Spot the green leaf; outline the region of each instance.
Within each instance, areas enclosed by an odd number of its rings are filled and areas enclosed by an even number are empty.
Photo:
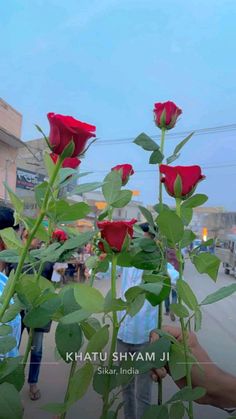
[[[106,325],[96,331],[93,335],[89,341],[85,352],[90,354],[93,352],[101,352],[107,344],[109,340],[109,333],[108,329],[109,327],[110,326]]]
[[[182,221],[185,226],[188,226],[189,225],[191,221],[193,216],[193,212],[192,208],[185,207],[181,206],[181,208],[180,212]]]
[[[169,210],[169,211],[171,210],[169,206],[165,204],[157,203],[159,204],[155,204],[153,207],[153,208],[159,215],[163,210],[167,210],[165,211]]]
[[[91,183],[86,183],[78,186],[73,190],[73,194],[81,195],[87,192],[93,191],[101,187],[104,184],[101,182],[89,182]]]
[[[180,402],[173,403],[170,408],[169,417],[169,419],[183,419],[185,413],[185,409],[184,404],[179,401]]]
[[[5,312],[2,319],[2,322],[5,323],[9,322],[15,318],[18,313],[24,308],[24,306],[16,296],[14,298],[14,303],[9,305],[9,307]],[[8,281],[9,283],[9,280]]]
[[[139,295],[143,292],[140,288],[139,286],[135,286],[130,288],[125,292],[125,297],[128,302],[130,302],[134,301],[137,297]]]
[[[158,274],[150,273],[145,272],[142,277],[143,281],[148,283],[151,282],[159,282],[164,283],[165,280],[170,278],[167,276],[162,274]]]
[[[42,407],[42,409],[51,413],[54,413],[56,415],[60,415],[66,412],[68,408],[67,404],[63,403],[48,403]]]
[[[184,248],[190,245],[196,237],[196,236],[191,230],[187,229],[186,230],[185,228],[183,237],[180,244],[181,249],[182,248]]]
[[[37,275],[32,274],[32,275],[23,274],[21,278],[16,287],[16,292],[20,295],[21,299],[26,299],[29,304],[34,305],[38,305],[36,303],[36,299],[40,297],[43,292],[47,291],[51,291],[51,295],[54,296],[54,288],[51,282],[45,278],[41,276],[37,279]]]
[[[149,159],[149,164],[159,164],[163,161],[164,157],[163,153],[159,150],[161,149],[156,149],[158,150],[154,150],[151,155]]]
[[[158,144],[154,141],[147,135],[144,133],[142,133],[138,136],[137,136],[133,142],[143,148],[144,150],[149,151],[154,151],[159,149],[159,148]]]
[[[49,238],[48,233],[42,222],[36,231],[35,235],[38,239],[42,241],[47,242]],[[30,231],[34,228],[35,224],[37,221],[37,219],[28,217],[25,217],[24,219],[24,223],[28,231]]]
[[[10,351],[14,348],[16,347],[17,343],[16,344],[16,339],[12,336],[0,336],[0,354],[2,354],[4,355]]]
[[[78,234],[77,236],[69,239],[60,247],[60,252],[65,252],[63,251],[68,250],[75,249],[81,247],[85,244],[91,240],[96,233],[96,231],[89,231],[87,232]]]
[[[196,309],[195,311],[194,320],[194,328],[195,332],[197,332],[201,329],[202,319],[202,314],[200,309]]]
[[[148,253],[144,251],[139,251],[141,252],[136,253],[132,259],[132,265],[138,269],[149,270],[153,270],[159,267],[161,259],[161,255],[159,251],[151,252],[153,253]]]
[[[154,354],[154,360],[134,360],[133,363],[134,368],[139,370],[140,373],[146,372],[153,368],[160,368],[166,365],[166,361],[163,357],[163,353],[168,353],[171,345],[169,340],[165,337],[161,337],[159,340],[149,344],[144,347],[141,351],[142,354],[144,359],[147,359],[147,354]]]
[[[155,225],[152,214],[148,209],[142,206],[140,206],[138,207],[144,217],[149,224],[150,230],[151,232],[155,234]]]
[[[107,313],[111,312],[112,311],[121,311],[126,309],[127,307],[127,302],[123,301],[121,298],[117,299],[112,299],[112,296],[111,289],[107,294],[105,298],[104,307],[104,312]]]
[[[132,265],[132,260],[133,254],[131,252],[125,251],[127,252],[123,252],[118,255],[117,264],[122,267],[131,267]]]
[[[17,250],[15,249],[8,249],[0,252],[0,260],[10,263],[18,263],[19,259],[19,254]]]
[[[158,305],[168,297],[171,289],[170,278],[168,277],[163,277],[165,278],[161,281],[160,282],[162,285],[161,292],[160,290],[159,294],[155,294],[147,292],[146,295],[146,299],[154,306]]]
[[[203,205],[208,199],[208,197],[204,194],[195,194],[186,200],[182,203],[182,207],[187,208],[194,208]]]
[[[90,211],[90,206],[83,202],[76,203],[71,205],[70,206],[68,202],[64,200],[60,200],[50,206],[48,212],[48,216],[55,220],[57,222],[63,222],[76,221],[76,220],[84,218]]]
[[[9,249],[16,249],[21,250],[22,248],[22,243],[20,239],[17,234],[13,228],[9,227],[2,230],[1,229],[0,235],[3,241]]]
[[[49,153],[47,152],[45,152],[44,155],[44,164],[46,168],[48,175],[48,177],[51,177],[53,172],[55,168],[55,165],[51,158]]]
[[[170,403],[176,401],[193,401],[198,399],[202,397],[206,394],[206,389],[205,389],[201,387],[196,387],[193,389],[190,388],[186,386],[176,393],[167,403]]]
[[[3,182],[4,186],[6,189],[9,195],[10,200],[15,210],[18,214],[21,214],[23,212],[24,208],[24,203],[15,193],[6,182]]]
[[[171,304],[170,307],[170,311],[177,315],[180,318],[188,317],[189,315],[189,313],[187,309],[184,305],[177,303],[179,304],[175,303],[177,304]]]
[[[23,408],[21,403],[21,399],[20,395],[16,389],[12,384],[6,383],[4,383],[0,385],[0,415],[1,419],[22,419],[23,412]]]
[[[70,184],[71,179],[75,179],[75,176],[78,177],[78,174],[76,169],[68,168],[61,168],[59,172],[58,177],[57,183],[59,183],[62,187],[66,186],[67,182],[68,180]]]
[[[68,405],[70,405],[74,403],[78,400],[82,398],[87,391],[91,381],[93,377],[93,365],[90,363],[86,363],[83,367],[77,370],[74,374],[71,380],[69,388],[69,396]]]
[[[83,284],[76,284],[74,288],[75,298],[78,304],[84,309],[89,311],[93,313],[96,313],[103,312],[104,302],[104,298],[100,291],[87,285]]]
[[[22,357],[18,357],[10,358],[6,358],[1,361],[0,366],[0,384],[1,384],[5,382],[15,385],[13,386],[19,391],[21,390],[24,384],[24,368],[22,362]]]
[[[91,313],[83,309],[78,309],[80,310],[72,311],[74,312],[68,314],[60,319],[60,323],[65,324],[79,323],[88,318],[91,314]]]
[[[61,159],[64,160],[66,158],[71,157],[74,151],[75,147],[75,145],[73,139],[71,139],[71,140],[64,149],[62,153],[61,154]]]
[[[138,294],[135,299],[133,299],[131,303],[129,305],[127,309],[127,313],[132,317],[133,317],[139,312],[143,305],[145,301],[145,294]]]
[[[159,295],[162,289],[162,283],[158,282],[154,282],[156,283],[147,283],[139,285],[139,288],[145,291],[150,292],[155,295]]]
[[[217,256],[214,255],[209,253],[203,252],[200,253],[192,257],[192,261],[199,273],[205,273],[209,275],[215,282],[216,280],[218,275],[218,271],[221,263]]]
[[[73,353],[74,356],[80,349],[82,345],[83,341],[82,336],[82,332],[81,327],[77,324],[64,325],[60,323],[59,323],[56,329],[55,338],[57,349],[60,355],[65,361],[66,362],[72,362],[68,358],[68,354]]]
[[[117,208],[122,208],[128,204],[131,201],[132,197],[132,191],[128,190],[121,190],[118,194],[116,200],[112,202],[112,207]]]
[[[157,251],[157,246],[154,240],[150,239],[146,237],[139,240],[139,247],[144,251],[149,253],[150,251],[151,253],[154,252],[156,249]]]
[[[169,157],[167,159],[167,164],[169,164],[176,160],[180,155],[179,153],[180,151],[186,143],[190,140],[194,133],[193,131],[191,134],[190,134],[175,147],[173,154]]]
[[[223,287],[219,289],[215,292],[207,296],[200,304],[201,305],[206,305],[214,303],[223,299],[231,295],[235,292],[236,292],[236,284],[231,284],[231,285]]]
[[[86,338],[86,339],[90,340],[91,338],[96,332],[98,330],[102,327],[101,326],[99,322],[96,318],[91,317],[86,320],[82,322],[81,323],[81,327]]]
[[[48,183],[49,182],[45,181],[44,182],[40,184],[35,186],[34,190],[35,194],[35,199],[37,204],[39,208],[41,208],[43,203],[46,192],[48,188]]]
[[[11,332],[12,334],[12,328],[11,326],[6,324],[2,324],[2,326],[0,323],[0,336],[5,336],[10,334]]]
[[[167,211],[160,212],[162,213],[157,217],[157,223],[158,223],[161,234],[165,236],[170,244],[174,245],[180,241],[183,237],[184,233],[184,228],[182,220],[172,211],[167,210]]]
[[[24,318],[24,324],[28,327],[33,328],[37,328],[44,327],[48,324],[51,319],[51,314],[47,311],[41,307],[38,307],[34,308],[27,313]]]
[[[172,377],[174,381],[176,381],[186,376],[185,359],[184,349],[182,345],[173,343],[171,344],[170,353],[170,357],[169,362],[168,364],[171,376]],[[189,358],[189,362],[191,362]]]
[[[116,201],[117,198],[119,194],[122,184],[122,180],[121,173],[118,171],[112,171],[105,177],[104,182],[102,187],[102,191],[105,199],[108,204],[111,204]]]
[[[167,406],[163,405],[159,406],[155,405],[152,405],[146,409],[144,414],[142,417],[142,419],[156,419],[154,418],[163,419],[169,419],[168,409]],[[177,419],[176,417],[175,419]]]
[[[198,308],[198,303],[197,299],[195,295],[188,284],[188,283],[183,280],[179,279],[177,282],[177,291],[179,296],[183,301],[190,309],[194,311],[195,310]]]

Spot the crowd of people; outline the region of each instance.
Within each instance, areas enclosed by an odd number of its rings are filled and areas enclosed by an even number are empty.
[[[234,410],[236,405],[236,377],[221,370],[211,361],[206,351],[202,348],[194,334],[190,333],[188,337],[189,347],[196,359],[203,366],[201,371],[198,366],[193,366],[191,373],[193,386],[203,386],[206,390],[206,394],[197,402],[216,406],[230,412]],[[119,319],[124,319],[119,330],[117,342],[117,351],[122,354],[138,352],[144,349],[150,342],[159,339],[159,334],[155,331],[159,306],[153,306],[146,300],[138,313],[132,317],[121,311],[119,313]],[[128,384],[123,387],[124,414],[126,419],[141,419],[146,410],[151,404],[151,393],[153,381],[158,381],[164,378],[169,373],[168,364],[159,370],[154,369],[150,372],[138,375]],[[64,284],[70,281],[86,281],[89,276],[89,272],[85,266],[85,262],[92,252],[91,245],[86,245],[83,249],[79,249],[67,262],[45,263],[42,270],[42,275],[48,280]],[[44,327],[32,330],[32,343],[28,376],[29,396],[31,400],[38,400],[41,396],[38,384],[43,347],[43,335],[51,330],[51,322]],[[121,280],[121,298],[125,299],[125,292],[131,287],[141,284],[143,271],[134,267],[128,267],[122,269]],[[24,321],[25,311],[22,311],[9,323],[12,329],[11,334],[16,340],[16,346],[3,357],[14,357],[19,355],[19,350],[22,334],[25,328]],[[28,239],[28,232],[25,228],[20,231],[19,226],[15,226],[13,210],[5,207],[0,207],[0,230],[10,227],[15,228],[23,243]],[[179,276],[179,263],[174,252],[170,250],[167,253],[167,271],[171,280],[172,302],[175,302],[177,297],[175,289],[176,282]],[[3,292],[8,280],[11,270],[16,268],[15,264],[0,262],[0,297]],[[179,341],[183,340],[179,327],[165,326],[164,331],[170,334]],[[140,226],[145,236],[152,238],[148,224],[143,222]],[[53,233],[53,239],[63,241],[67,239],[59,230]],[[31,249],[38,249],[43,245],[36,237],[31,244]],[[165,301],[166,315],[170,314],[170,303],[169,298]],[[181,388],[187,384],[184,377],[175,383]],[[0,236],[0,252],[6,248],[4,243]],[[176,319],[171,315],[171,321]]]
[[[45,278],[54,283],[63,286],[72,281],[79,282],[85,282],[89,277],[89,271],[85,265],[85,261],[92,253],[90,244],[87,244],[84,248],[76,250],[68,262],[59,262],[53,263],[49,262],[45,262],[42,269],[41,275]],[[28,377],[29,391],[29,396],[32,401],[37,400],[41,397],[41,393],[38,387],[38,382],[43,351],[43,341],[44,333],[50,332],[51,326],[51,321],[45,327],[37,328],[32,331],[32,342]],[[12,329],[11,335],[16,339],[16,346],[3,357],[15,357],[19,355],[19,350],[24,330],[31,331],[24,324],[25,311],[23,309],[9,324]],[[24,245],[28,238],[29,233],[26,228],[19,225],[15,225],[14,214],[13,210],[4,206],[0,206],[0,230],[10,227],[14,228]],[[3,292],[11,271],[17,269],[17,263],[8,263],[0,261],[0,297]],[[56,229],[52,235],[52,241],[58,241],[62,243],[66,241],[68,237],[66,233],[62,230]],[[40,249],[44,245],[38,238],[34,238],[31,243],[30,250]],[[2,239],[0,233],[0,252],[6,249],[6,246]],[[34,273],[33,268],[27,267],[27,273],[30,274]],[[0,360],[3,356],[0,354]]]

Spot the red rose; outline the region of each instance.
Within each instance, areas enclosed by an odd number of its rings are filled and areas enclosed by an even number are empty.
[[[76,157],[72,158],[65,158],[62,165],[63,168],[70,168],[75,169],[80,165],[81,161]],[[54,163],[56,164],[59,156],[57,154],[51,153],[50,156]]]
[[[84,150],[87,142],[91,137],[95,137],[95,133],[96,127],[80,121],[75,119],[70,116],[65,116],[51,112],[47,114],[50,126],[49,141],[52,148],[54,154],[61,155],[63,151],[69,143],[73,140],[74,144],[74,149],[73,153],[71,157],[76,157],[81,154]]]
[[[130,176],[134,174],[134,171],[132,165],[128,164],[121,164],[116,166],[111,169],[113,171],[121,171],[122,177],[122,184],[123,186],[126,185],[128,181]]]
[[[64,231],[60,229],[56,229],[52,234],[52,239],[59,242],[63,242],[67,240],[68,239],[68,235]]]
[[[174,127],[176,123],[178,116],[182,114],[182,110],[175,105],[176,104],[170,101],[166,101],[168,102],[160,103],[155,103],[154,106],[154,117],[156,125],[160,128],[170,129]]]
[[[163,175],[161,180],[164,184],[167,192],[170,195],[177,198],[182,198],[186,199],[193,193],[197,185],[197,183],[206,178],[202,175],[200,167],[196,165],[194,166],[177,166],[175,167],[161,164],[160,167],[160,173]],[[180,191],[176,191],[177,187],[175,189],[175,183],[178,176],[181,180],[181,186]]]
[[[138,221],[135,219],[128,221],[107,221],[97,222],[97,226],[101,231],[101,236],[108,244],[113,251],[120,252],[127,236],[128,235],[131,239],[133,236],[133,225]],[[102,251],[105,251],[102,241],[101,243],[100,241],[99,246]]]

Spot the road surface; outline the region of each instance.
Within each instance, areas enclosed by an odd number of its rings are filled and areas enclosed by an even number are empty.
[[[230,372],[236,375],[236,292],[235,294],[220,302],[207,306],[203,306],[203,323],[202,328],[198,335],[200,342],[206,349],[211,357],[221,368]],[[66,386],[69,368],[70,367],[61,361],[56,360],[54,355],[55,351],[54,339],[55,325],[49,334],[45,334],[43,360],[40,377],[39,386],[43,397],[38,401],[31,401],[28,397],[28,386],[25,384],[22,394],[25,410],[24,419],[45,419],[52,418],[52,414],[45,412],[40,408],[45,404],[51,402],[62,402]],[[221,270],[216,284],[207,276],[198,274],[190,262],[186,263],[185,277],[192,287],[200,301],[207,295],[215,291],[222,286],[228,285],[236,281],[233,277],[225,275],[222,269]],[[99,419],[100,407],[100,400],[96,393],[91,388],[87,394],[77,403],[71,408],[67,415],[67,419]],[[195,404],[194,409],[195,414],[194,419],[224,419],[230,416],[222,411],[213,407],[201,406]],[[178,389],[169,377],[165,380],[164,387],[164,399],[168,398]],[[95,286],[105,294],[108,290],[109,284],[108,280],[96,281]],[[153,403],[156,402],[157,387],[155,383],[153,386]],[[168,317],[164,316],[165,323],[171,323]],[[23,347],[26,341],[26,334],[23,340]],[[119,419],[122,419],[123,415],[121,412]]]

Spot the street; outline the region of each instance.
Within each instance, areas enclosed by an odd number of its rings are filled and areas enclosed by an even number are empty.
[[[235,355],[236,345],[236,318],[235,314],[236,300],[236,294],[233,295],[217,303],[203,307],[203,322],[201,331],[198,334],[199,340],[204,347],[208,352],[213,361],[217,363],[221,368],[230,372],[236,375],[236,359]],[[43,363],[41,369],[39,385],[42,394],[42,398],[38,401],[31,401],[28,397],[28,388],[26,383],[22,393],[25,410],[24,419],[42,419],[52,418],[52,414],[43,411],[40,407],[49,402],[63,402],[63,396],[65,392],[69,369],[69,365],[57,360],[55,356],[55,350],[54,337],[55,325],[53,325],[51,332],[45,335],[44,344]],[[233,277],[225,275],[221,269],[216,285],[207,275],[199,275],[191,263],[186,261],[185,278],[191,285],[200,302],[207,295],[217,290],[217,289],[235,282]],[[72,419],[78,418],[85,419],[99,419],[100,407],[100,400],[96,393],[91,388],[83,398],[72,407],[68,413],[67,418]],[[194,409],[195,415],[195,419],[221,419],[228,418],[229,414],[213,407],[201,406],[195,404]],[[164,382],[164,398],[166,400],[178,389],[169,377]],[[108,280],[96,281],[95,286],[104,293],[108,291],[109,284]],[[157,385],[153,384],[153,403],[156,403]],[[170,321],[168,317],[164,316],[165,323],[177,324]],[[24,346],[26,341],[26,333],[23,340]],[[121,413],[118,419],[122,419],[123,415]]]

